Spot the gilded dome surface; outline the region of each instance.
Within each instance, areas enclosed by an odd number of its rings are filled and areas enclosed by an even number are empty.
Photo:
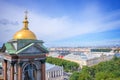
[[[13,39],[17,40],[18,39],[37,39],[35,35],[32,31],[30,31],[28,27],[28,23],[29,23],[27,19],[27,13],[25,16],[25,20],[23,21],[24,27],[19,31],[14,34]]]
[[[36,37],[34,33],[32,31],[23,29],[15,33],[13,39],[36,39]]]

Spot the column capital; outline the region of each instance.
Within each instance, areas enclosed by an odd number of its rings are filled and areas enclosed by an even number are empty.
[[[47,59],[42,59],[44,60],[40,60],[41,64],[44,64],[46,60]]]
[[[17,62],[15,61],[11,61],[10,64],[13,65]]]
[[[23,62],[19,62],[18,65],[21,66],[23,65]]]
[[[3,61],[7,61],[5,58]]]

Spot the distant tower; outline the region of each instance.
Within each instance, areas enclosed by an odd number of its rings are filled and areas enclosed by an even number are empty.
[[[25,20],[23,22],[24,26],[23,27],[20,31],[16,32],[14,36],[13,35],[13,39],[4,44],[0,52],[1,52],[1,55],[0,56],[2,57],[3,65],[3,72],[4,80],[45,80],[45,60],[46,58],[45,54],[49,52],[48,51],[43,45],[43,41],[41,40],[37,40],[36,36],[35,35],[32,31],[30,31],[28,27],[27,12],[26,12],[25,16]]]

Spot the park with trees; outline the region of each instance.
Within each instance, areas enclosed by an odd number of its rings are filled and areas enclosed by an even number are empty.
[[[79,64],[77,63],[66,60],[52,57],[47,57],[46,62],[60,66],[64,66],[63,67],[66,72],[73,72],[78,70],[79,66]]]
[[[120,58],[114,57],[112,60],[104,62],[102,62],[97,65],[90,67],[84,66],[80,72],[73,72],[73,73],[70,78],[70,80],[120,80]]]

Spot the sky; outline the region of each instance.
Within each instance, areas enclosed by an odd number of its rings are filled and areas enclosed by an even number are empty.
[[[0,0],[0,45],[12,39],[13,39],[13,35],[23,27],[23,23],[22,22],[24,19],[24,13],[27,9],[28,13],[29,29],[35,33],[37,37],[38,40],[43,40],[45,45],[49,47],[64,46],[70,47],[70,46],[74,47],[79,46],[89,46],[116,45],[120,45],[120,0],[16,0]]]

